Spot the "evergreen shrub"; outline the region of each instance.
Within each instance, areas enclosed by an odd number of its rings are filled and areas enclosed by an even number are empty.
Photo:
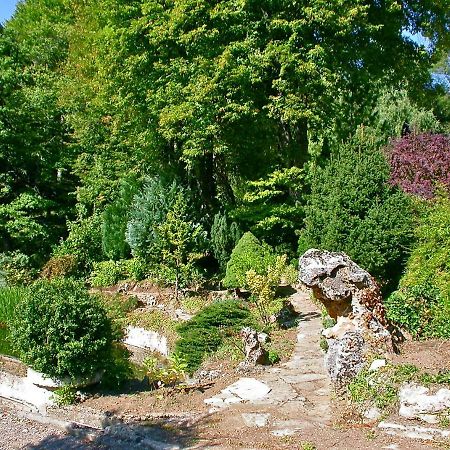
[[[12,328],[12,338],[23,361],[34,369],[52,378],[88,378],[105,368],[110,361],[112,338],[113,340],[111,322],[97,298],[90,295],[81,283],[70,279],[55,279],[53,280],[39,280],[31,286],[27,294],[17,307],[17,315]]]
[[[230,257],[232,251],[240,239],[241,235],[238,225],[234,222],[229,223],[229,220],[226,214],[220,212],[215,215],[211,229],[211,243],[214,255],[219,264],[220,269],[222,273],[226,271],[226,265]]]
[[[219,348],[222,343],[225,336],[238,332],[243,326],[254,326],[250,311],[243,303],[233,300],[225,300],[227,301],[218,302],[211,304],[198,313],[190,320],[179,326],[177,330],[180,336],[175,348],[176,353],[185,359],[187,363],[189,372],[192,372],[200,366],[205,356],[212,353]]]
[[[299,253],[314,248],[345,252],[356,262],[385,284],[392,285],[398,281],[408,254],[408,250],[413,240],[412,231],[413,227],[411,202],[405,194],[388,184],[389,176],[389,167],[382,153],[374,148],[357,142],[351,145],[345,145],[330,160],[323,169],[318,169],[312,176],[312,190],[306,209],[305,227],[300,234],[299,243]]]
[[[263,275],[267,270],[268,266],[274,263],[276,258],[271,248],[266,244],[261,242],[250,232],[246,232],[241,238],[232,252],[227,265],[226,274],[223,283],[225,287],[229,288],[246,287],[246,274],[249,270],[253,270],[257,275]]]

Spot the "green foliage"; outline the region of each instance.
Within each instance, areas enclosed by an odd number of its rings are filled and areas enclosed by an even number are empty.
[[[274,314],[278,313],[282,306],[282,301],[276,301],[276,290],[279,286],[287,268],[287,255],[277,257],[274,264],[268,266],[267,271],[264,275],[259,275],[252,269],[246,272],[246,285],[252,293],[252,297],[257,309],[259,318],[263,324],[267,325],[271,323],[271,318]]]
[[[159,266],[166,275],[165,282],[174,282],[177,296],[178,290],[180,285],[188,286],[191,282],[196,281],[201,277],[199,270],[195,263],[202,255],[201,251],[206,235],[205,231],[201,225],[189,219],[188,206],[185,198],[183,192],[179,192],[176,197],[174,202],[167,214],[163,222],[157,226],[157,233],[159,237],[159,241],[156,246],[160,257],[160,261]]]
[[[12,329],[13,340],[20,354],[22,360],[33,368],[51,377],[65,378],[89,377],[104,369],[111,351],[112,335],[111,322],[107,317],[106,312],[95,297],[89,295],[82,284],[69,279],[56,279],[51,281],[41,280],[31,286],[28,294],[17,307],[17,316]]]
[[[159,240],[158,227],[165,221],[167,214],[177,198],[177,193],[184,194],[177,182],[167,185],[158,178],[150,178],[145,183],[141,192],[134,197],[131,207],[130,216],[127,226],[126,235],[126,241],[129,245],[133,256],[137,256],[142,258],[147,261],[150,261],[159,259]]]
[[[128,315],[138,307],[138,301],[136,297],[128,295],[124,296],[125,295],[115,294],[116,295],[105,294],[98,297],[101,304],[105,310],[108,317],[111,321],[113,330],[114,337],[117,341],[122,338],[124,333],[124,329],[129,322]]]
[[[425,283],[402,289],[391,294],[385,302],[388,318],[399,325],[404,328],[416,338],[435,337],[447,339],[450,338],[450,298],[443,298],[438,288],[429,284]]]
[[[61,277],[65,277],[71,275],[75,273],[77,269],[77,260],[75,256],[70,254],[66,254],[68,255],[56,256],[49,259],[42,269],[40,275],[43,278],[49,279]]]
[[[37,270],[32,266],[31,258],[27,255],[16,251],[14,252],[0,253],[0,285],[25,285],[31,283],[37,274]]]
[[[406,271],[400,282],[401,287],[407,288],[428,283],[438,287],[444,299],[450,299],[450,199],[447,194],[442,193],[431,201],[419,203],[419,224],[415,230],[415,234],[417,242],[413,248],[407,264]]]
[[[129,256],[130,248],[125,239],[125,235],[130,212],[131,204],[134,196],[137,192],[137,183],[132,181],[124,180],[121,185],[117,199],[112,203],[106,207],[103,213],[102,232],[102,244],[103,252],[109,259],[116,260]]]
[[[229,288],[236,287],[244,287],[246,284],[246,274],[249,270],[253,270],[256,274],[261,275],[265,273],[269,265],[275,261],[275,257],[270,247],[266,244],[261,242],[250,232],[246,232],[241,238],[233,250],[227,265],[226,275],[223,281],[224,286]]]
[[[419,107],[412,102],[406,90],[391,90],[389,89],[382,92],[378,98],[373,112],[375,119],[372,125],[361,130],[364,135],[364,139],[371,143],[375,147],[380,147],[388,144],[390,140],[401,137],[403,125],[407,123],[412,133],[416,134],[426,132],[436,132],[440,128],[439,123],[432,111]]]
[[[23,287],[0,287],[0,327],[5,326],[11,325],[16,314],[15,309],[17,305],[27,293],[27,289]]]
[[[304,216],[303,205],[305,179],[304,170],[296,167],[286,169],[276,170],[264,178],[248,182],[242,200],[243,204],[234,211],[233,215],[259,238],[275,247],[280,246],[287,246],[291,254],[295,254],[296,246],[296,231],[301,228]]]
[[[204,297],[200,296],[190,296],[183,298],[181,301],[181,305],[183,309],[187,312],[191,314],[195,314],[197,313],[210,303],[208,299]]]
[[[214,255],[219,264],[220,270],[221,272],[225,272],[227,263],[229,259],[233,249],[239,241],[241,234],[237,224],[233,221],[230,225],[227,215],[224,213],[219,212],[214,217],[213,224],[211,228],[211,243]]]
[[[104,261],[93,263],[93,270],[90,275],[89,279],[89,283],[94,287],[106,287],[115,285],[123,276],[123,267],[120,261],[115,261],[112,260],[108,261]]]
[[[85,218],[81,218],[74,222],[68,222],[69,236],[54,250],[54,256],[58,257],[66,255],[73,255],[77,261],[79,271],[84,275],[89,274],[92,269],[94,263],[102,259],[101,232],[101,216],[96,215]]]
[[[127,260],[121,260],[120,263],[125,277],[134,281],[140,281],[144,279],[148,276],[149,268],[148,264],[141,258],[137,257]]]
[[[68,385],[66,385],[56,389],[53,393],[53,397],[57,406],[66,406],[74,404],[77,398],[76,389]]]
[[[412,239],[412,212],[409,199],[401,192],[388,185],[389,169],[383,155],[377,150],[356,141],[353,145],[345,145],[339,151],[326,165],[323,169],[317,169],[312,178],[312,191],[306,208],[305,229],[300,233],[299,246],[300,254],[311,248],[318,248],[333,251],[342,251],[348,254],[351,258],[374,276],[385,283],[393,283],[400,276]]]
[[[211,304],[197,314],[190,320],[182,324],[178,327],[178,331],[180,338],[176,344],[175,351],[186,360],[189,372],[192,372],[200,366],[205,356],[212,353],[219,348],[223,341],[224,336],[238,332],[242,327],[252,325],[252,321],[250,311],[240,302],[230,300]]]
[[[168,357],[167,366],[162,366],[159,360],[154,357],[148,357],[142,362],[147,372],[150,384],[155,387],[170,386],[185,380],[188,367],[187,363],[181,356],[175,353]]]

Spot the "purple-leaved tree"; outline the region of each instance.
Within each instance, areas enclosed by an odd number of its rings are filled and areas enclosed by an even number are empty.
[[[428,199],[433,197],[437,186],[442,185],[446,190],[450,191],[450,139],[449,135],[424,133],[416,135],[410,134],[400,139],[394,140],[387,149],[387,153],[391,169],[390,183],[399,186],[404,192],[422,197]]]

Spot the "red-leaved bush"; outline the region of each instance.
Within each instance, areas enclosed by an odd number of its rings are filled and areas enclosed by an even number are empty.
[[[417,135],[411,134],[397,140],[393,141],[387,149],[387,153],[391,169],[390,183],[399,186],[404,192],[426,198],[432,198],[437,186],[442,185],[446,189],[450,191],[450,137],[446,135],[425,133]]]

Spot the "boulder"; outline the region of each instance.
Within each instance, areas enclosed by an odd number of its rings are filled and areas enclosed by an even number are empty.
[[[388,329],[388,324],[379,287],[371,275],[356,264],[345,254],[312,249],[301,256],[299,262],[300,273],[299,278],[300,282],[312,289],[314,295],[325,307],[330,317],[336,320],[335,325],[322,332],[328,343],[328,350],[325,359],[327,369],[332,380],[339,385],[345,384],[358,374],[365,365],[370,354],[382,354],[387,355],[394,350],[392,336]]]

